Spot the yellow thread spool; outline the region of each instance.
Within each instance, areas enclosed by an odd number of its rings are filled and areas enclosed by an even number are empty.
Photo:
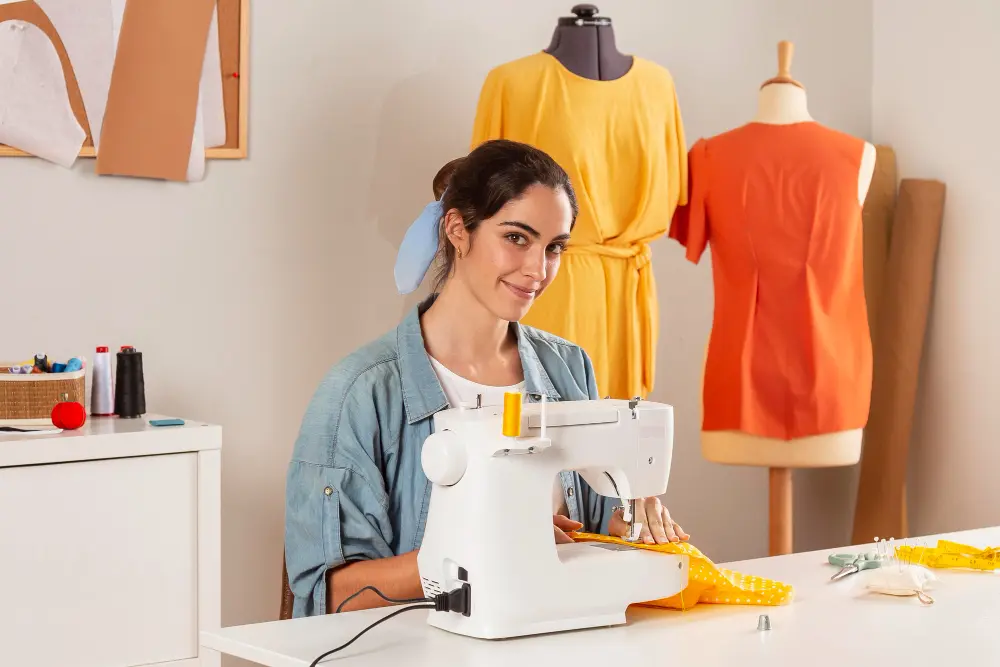
[[[504,406],[502,420],[502,434],[506,437],[519,437],[521,428],[521,412],[522,398],[520,392],[505,392],[504,397]]]

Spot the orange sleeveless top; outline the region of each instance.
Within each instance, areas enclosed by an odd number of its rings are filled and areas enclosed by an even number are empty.
[[[810,121],[791,125],[751,123],[715,137],[697,141],[689,152],[689,201],[675,211],[669,235],[686,247],[686,258],[696,264],[710,244],[715,295],[715,306],[703,384],[703,431],[735,430],[763,437],[790,439],[862,428],[868,420],[872,371],[872,351],[863,283],[862,210],[858,200],[858,180],[865,142]]]

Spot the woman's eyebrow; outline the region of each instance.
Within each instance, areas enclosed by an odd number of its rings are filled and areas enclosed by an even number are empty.
[[[528,224],[518,221],[505,221],[500,223],[500,226],[508,226],[517,228],[523,230],[534,238],[537,239],[541,237],[540,233]],[[555,237],[549,242],[562,242],[570,240],[571,236],[568,232]]]
[[[518,228],[535,238],[540,238],[540,233],[528,224],[520,221],[505,221],[500,223],[500,226],[506,226]]]

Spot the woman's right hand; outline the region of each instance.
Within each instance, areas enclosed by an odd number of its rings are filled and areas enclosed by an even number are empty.
[[[581,522],[574,521],[563,515],[553,515],[553,523],[555,544],[565,544],[572,543],[575,541],[566,533],[580,530],[583,526]]]

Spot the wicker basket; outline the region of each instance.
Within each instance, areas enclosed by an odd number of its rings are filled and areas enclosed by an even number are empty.
[[[76,401],[86,406],[85,396],[86,374],[85,370],[59,373],[18,374],[0,373],[0,421],[50,421],[53,407],[67,395],[69,401]],[[11,365],[0,361],[0,368]]]

